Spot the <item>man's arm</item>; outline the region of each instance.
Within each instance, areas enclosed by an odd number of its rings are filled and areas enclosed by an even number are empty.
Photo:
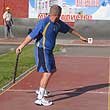
[[[21,46],[18,46],[16,50],[16,54],[17,54],[21,53],[23,48],[30,42],[32,41],[32,38],[28,35],[20,45]]]
[[[14,24],[13,19],[12,17],[11,20],[10,19],[12,26]]]
[[[3,15],[3,20],[5,26],[6,24],[6,11]]]
[[[82,41],[87,42],[89,41],[80,34],[78,32],[71,28],[69,31],[70,33],[79,37]]]

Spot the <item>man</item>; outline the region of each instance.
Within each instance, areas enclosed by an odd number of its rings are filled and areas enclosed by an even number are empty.
[[[4,24],[5,28],[4,26],[5,30],[5,37],[8,38],[8,36],[12,37],[13,38],[14,37],[12,33],[12,28],[13,22],[12,15],[10,11],[10,8],[8,7],[6,7],[6,10],[3,15]]]
[[[18,54],[21,53],[22,49],[31,41],[34,39],[36,39],[35,50],[35,58],[37,67],[37,71],[43,73],[42,76],[40,83],[39,91],[36,91],[37,95],[38,93],[37,100],[36,99],[35,104],[47,106],[52,105],[52,101],[49,101],[44,98],[46,94],[46,88],[48,84],[49,80],[54,72],[56,71],[55,61],[54,59],[53,50],[55,45],[56,39],[56,37],[59,31],[60,32],[64,33],[71,32],[69,33],[74,34],[80,38],[81,40],[86,41],[88,41],[78,33],[77,32],[62,21],[59,19],[61,14],[61,7],[57,5],[53,5],[50,9],[50,11],[49,16],[41,20],[40,20],[31,33],[30,33],[16,50],[17,55]]]

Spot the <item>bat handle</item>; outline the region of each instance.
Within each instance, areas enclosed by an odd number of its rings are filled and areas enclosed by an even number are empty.
[[[18,51],[17,55],[21,53],[19,48]]]
[[[13,79],[13,83],[15,83],[16,77],[16,75],[18,64],[19,57],[20,53],[18,53],[16,57],[16,62],[15,66]]]

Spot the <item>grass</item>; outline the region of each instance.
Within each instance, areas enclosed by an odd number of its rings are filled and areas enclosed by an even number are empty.
[[[5,54],[0,56],[0,88],[1,88],[5,85],[12,80],[14,69],[15,65],[16,57],[15,51],[9,51],[9,52]],[[17,72],[17,76],[18,76],[24,72],[31,67],[35,65],[34,54],[33,55],[34,51],[33,53],[34,48],[33,45],[28,45],[28,46],[24,48],[22,53],[20,54],[18,66]],[[54,50],[54,53],[59,51],[60,50],[60,46],[56,46]]]

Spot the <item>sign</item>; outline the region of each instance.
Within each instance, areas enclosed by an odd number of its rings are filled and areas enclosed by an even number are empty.
[[[29,18],[37,18],[41,19],[48,15],[50,8],[53,4],[57,4],[61,6],[62,8],[62,12],[61,19],[66,22],[74,22],[76,20],[110,20],[110,13],[109,15],[110,11],[109,12],[110,8],[110,0],[29,0]]]

